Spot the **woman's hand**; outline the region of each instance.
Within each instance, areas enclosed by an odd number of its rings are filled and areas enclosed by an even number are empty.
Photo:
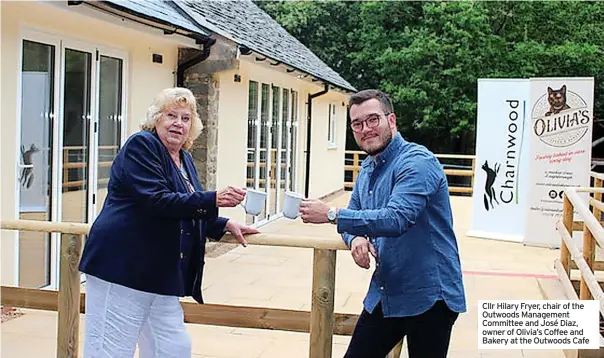
[[[240,204],[243,200],[245,198],[246,190],[245,188],[240,188],[232,186],[227,187],[217,191],[216,196],[216,207],[234,207]]]
[[[260,232],[254,228],[247,226],[242,225],[230,219],[227,222],[225,228],[228,231],[245,247],[247,246],[247,242],[244,237],[244,235],[251,234],[256,234]]]

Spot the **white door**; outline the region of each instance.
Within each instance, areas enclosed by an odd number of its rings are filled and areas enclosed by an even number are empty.
[[[123,109],[125,105],[124,74],[125,56],[114,51],[104,50],[89,44],[27,32],[22,42],[21,97],[19,159],[18,163],[19,193],[19,218],[26,219],[90,223],[99,212],[105,197],[109,168],[124,139]],[[45,287],[56,288],[58,284],[59,234],[28,233],[23,231],[18,242],[19,260],[17,281],[21,287]]]
[[[247,215],[246,224],[262,224],[281,216],[281,211],[283,206],[284,194],[286,190],[296,191],[296,175],[297,117],[297,92],[277,86],[249,81],[249,98],[247,140],[247,187],[253,189],[267,192],[266,206],[262,213],[255,217]]]
[[[58,83],[60,43],[55,39],[43,36],[31,36],[22,42],[22,54],[21,58],[19,124],[17,169],[18,217],[25,220],[56,220],[56,151],[56,138],[58,97]],[[37,288],[49,286],[53,280],[54,260],[55,256],[52,234],[20,231],[18,243],[18,260],[16,281],[20,287]]]

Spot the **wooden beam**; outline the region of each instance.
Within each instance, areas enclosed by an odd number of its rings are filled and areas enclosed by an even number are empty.
[[[332,250],[321,250],[315,249],[313,259],[312,307],[310,321],[310,334],[309,357],[326,358],[332,358],[332,343],[333,337],[335,281],[336,251]]]
[[[473,176],[474,173],[473,170],[453,169],[444,169],[444,173],[447,175],[456,176]]]
[[[310,333],[310,311],[304,311],[256,307],[234,306],[215,304],[200,304],[188,302],[181,302],[184,311],[185,323],[199,324],[234,327],[278,330]],[[21,288],[2,286],[0,290],[1,301],[3,305],[15,307],[53,311],[57,311],[58,301],[58,291]],[[334,328],[333,333],[339,335],[351,335],[358,319],[358,315],[352,314],[334,313]],[[80,313],[85,313],[85,293],[80,293]]]
[[[556,221],[556,227],[562,238],[569,250],[571,257],[577,264],[579,268],[583,282],[594,299],[598,300],[600,312],[604,312],[604,293],[591,270],[585,260],[582,254],[576,246],[572,238],[562,222],[563,221]]]
[[[454,193],[471,193],[473,192],[473,188],[469,187],[460,187],[450,186],[449,188],[449,192]]]
[[[79,327],[80,321],[79,317],[80,297],[80,274],[78,268],[79,260],[83,238],[82,236],[73,234],[62,235],[60,247],[60,279],[58,297],[58,322],[57,345],[57,356],[62,357],[77,358],[79,354],[78,346],[79,340]]]
[[[89,224],[45,221],[27,220],[20,220],[1,220],[1,229],[6,230],[34,231],[39,232],[61,232],[65,234],[74,234],[85,235],[89,232],[91,225]]]
[[[566,230],[572,238],[572,232],[575,230],[574,227],[573,215],[574,211],[573,204],[567,196],[564,196],[563,203],[563,215],[562,222]],[[569,265],[571,261],[571,257],[570,252],[563,239],[561,245],[561,253],[560,260],[567,275],[570,279],[570,269]]]
[[[596,271],[604,271],[604,261],[594,261],[592,265],[593,270]],[[570,265],[570,269],[574,269],[574,270],[578,269],[578,267],[574,261],[571,261],[569,267]]]

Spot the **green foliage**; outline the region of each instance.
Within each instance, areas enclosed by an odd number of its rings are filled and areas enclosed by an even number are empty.
[[[579,77],[595,77],[595,117],[604,119],[604,2],[545,2],[527,1],[490,2],[464,1],[460,2],[334,1],[258,1],[257,4],[329,65],[358,89],[379,88],[391,95],[399,121],[399,129],[409,139],[423,144],[436,152],[473,152],[476,111],[476,82],[478,78]]]

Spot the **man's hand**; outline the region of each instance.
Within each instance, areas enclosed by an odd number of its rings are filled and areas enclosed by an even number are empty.
[[[232,220],[228,220],[226,224],[225,229],[228,231],[245,247],[247,246],[247,242],[245,239],[244,235],[251,234],[256,234],[260,232],[252,227],[242,225]]]
[[[369,252],[374,258],[378,256],[377,255],[375,248],[366,238],[362,237],[354,237],[351,243],[351,250],[352,256],[355,262],[360,268],[370,269],[370,261]]]
[[[329,221],[328,217],[329,205],[319,200],[313,200],[305,199],[301,202],[300,209],[301,217],[304,223],[316,223],[314,224],[328,223]]]
[[[217,191],[216,196],[216,207],[234,207],[241,203],[245,197],[246,193],[246,188],[240,188],[232,186],[229,186],[225,188]]]

